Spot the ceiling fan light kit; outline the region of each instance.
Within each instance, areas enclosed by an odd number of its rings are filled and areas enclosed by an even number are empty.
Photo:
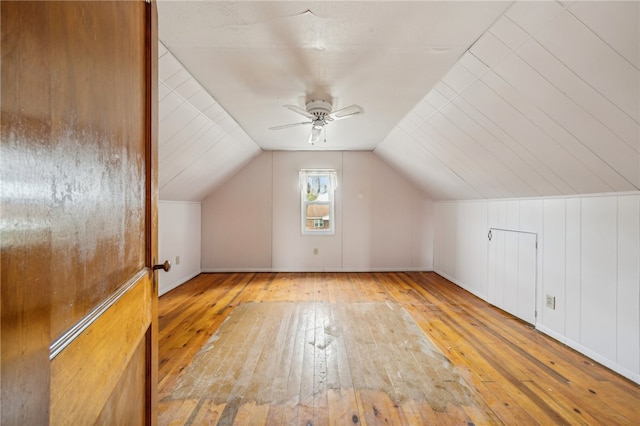
[[[342,119],[347,118],[364,113],[363,108],[358,105],[352,105],[333,112],[331,103],[323,100],[312,100],[307,102],[304,109],[294,105],[283,105],[287,108],[310,119],[311,121],[290,124],[286,125],[271,127],[270,130],[276,130],[303,125],[312,124],[310,139],[307,141],[312,145],[319,141],[323,128],[325,131],[325,143],[326,141],[326,126],[329,122]]]

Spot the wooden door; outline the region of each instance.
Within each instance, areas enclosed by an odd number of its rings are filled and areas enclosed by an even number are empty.
[[[157,253],[156,170],[157,40],[155,4],[143,1],[1,2],[1,184],[1,318],[0,421],[3,425],[82,424],[154,424],[157,359],[157,285],[152,267]]]

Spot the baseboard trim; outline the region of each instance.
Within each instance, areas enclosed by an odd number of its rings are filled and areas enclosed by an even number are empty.
[[[536,329],[541,332],[558,341],[583,354],[595,361],[636,383],[640,385],[640,374],[620,365],[613,361],[595,352],[575,341],[541,324],[536,324]]]
[[[336,268],[316,269],[270,268],[203,268],[201,272],[204,273],[241,273],[264,272],[302,273],[313,272],[433,272],[433,269],[429,268],[413,267],[399,267],[397,268]]]
[[[487,301],[487,296],[467,287],[464,283],[460,282],[456,279],[443,272],[436,269],[434,269],[434,272],[451,282],[472,294],[477,297],[485,301]]]
[[[186,277],[182,278],[171,284],[170,284],[168,288],[164,288],[160,289],[159,287],[159,292],[158,296],[161,296],[178,287],[188,281],[197,276],[204,271],[200,270],[198,271],[193,273],[186,276]]]
[[[541,324],[536,323],[535,328],[542,333],[564,344],[590,358],[594,361],[604,366],[636,383],[640,384],[640,374],[622,366],[593,351],[553,330],[548,328]],[[436,269],[433,271],[460,287],[486,302],[487,300],[486,296],[477,293],[467,287],[454,278]]]

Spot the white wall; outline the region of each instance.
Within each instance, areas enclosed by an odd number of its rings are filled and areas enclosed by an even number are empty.
[[[277,271],[344,271],[395,270],[432,270],[432,201],[370,152],[283,152],[265,152],[203,201],[202,216],[202,266],[204,271],[250,271],[254,270]],[[303,168],[336,168],[338,176],[338,186],[335,196],[336,233],[331,236],[315,236],[301,235],[298,171]],[[312,254],[315,247],[319,250],[317,255]]]
[[[158,206],[158,246],[159,264],[168,259],[171,263],[171,268],[169,272],[159,272],[159,296],[167,292],[197,275],[201,272],[201,204],[193,202],[159,201]],[[179,263],[176,262],[179,256]]]
[[[464,288],[486,300],[487,292],[488,229],[492,227],[534,232],[538,235],[537,311],[536,328],[563,342],[640,384],[640,194],[636,193],[562,198],[444,202],[434,203],[435,230],[434,247],[434,270]],[[549,309],[543,305],[544,295],[556,296],[556,310]]]

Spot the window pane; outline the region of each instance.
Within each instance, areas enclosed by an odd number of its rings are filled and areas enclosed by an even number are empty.
[[[334,192],[337,186],[336,172],[332,169],[301,169],[299,173],[301,197],[301,225],[303,235],[333,235],[335,226],[334,219]]]
[[[306,230],[317,230],[330,229],[330,204],[317,204],[308,204],[306,207]]]
[[[307,177],[307,184],[306,197],[307,201],[320,201],[329,202],[329,190],[331,181],[330,176],[326,175],[311,175]]]

